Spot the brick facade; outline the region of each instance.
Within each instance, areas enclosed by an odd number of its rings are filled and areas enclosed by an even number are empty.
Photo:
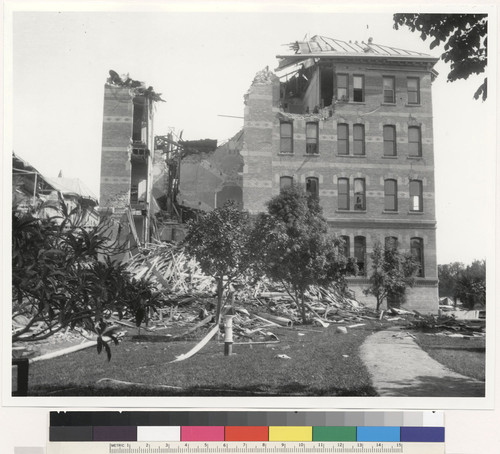
[[[438,312],[435,201],[431,84],[433,62],[428,58],[406,58],[376,59],[366,55],[337,57],[326,57],[307,70],[308,82],[299,97],[295,94],[287,99],[287,89],[294,84],[284,82],[267,69],[258,74],[245,98],[244,140],[243,196],[244,209],[253,214],[265,210],[265,202],[279,193],[281,177],[288,177],[305,188],[307,179],[314,178],[323,212],[335,234],[349,237],[350,255],[354,256],[355,237],[365,237],[365,268],[370,271],[369,255],[377,241],[384,243],[386,237],[396,237],[400,250],[409,251],[412,239],[423,246],[423,276],[418,278],[415,287],[408,291],[406,306],[424,312]],[[331,101],[323,99],[324,89],[319,81],[332,80],[333,88],[325,92],[336,94],[338,74],[346,75],[346,98]],[[366,275],[349,278],[349,284],[358,299],[370,305],[375,305],[375,299],[364,295],[362,291],[367,285]],[[307,123],[317,124],[316,153],[307,152]],[[384,102],[383,82],[388,75],[394,82],[394,103]],[[288,140],[281,130],[283,122],[291,125],[293,147],[282,152],[282,141]],[[391,138],[384,125],[395,132],[395,156],[387,156],[388,143],[384,144],[384,134]],[[354,194],[355,180],[364,180],[364,195]],[[396,205],[391,205],[386,194],[391,194],[390,185],[396,185]],[[354,76],[363,81],[362,93],[354,94]],[[364,132],[364,138],[355,145],[354,127]],[[408,91],[417,82],[417,94]],[[341,207],[340,197],[350,206]],[[410,199],[410,181],[414,197]],[[343,186],[339,195],[340,179]],[[298,107],[297,98],[303,104]],[[341,134],[347,130],[348,136]]]

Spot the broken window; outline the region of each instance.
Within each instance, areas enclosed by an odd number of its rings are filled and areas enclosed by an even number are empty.
[[[280,177],[280,191],[293,185],[293,177],[287,176],[284,176]]]
[[[407,80],[408,102],[408,104],[420,104],[420,90],[419,83],[420,81],[418,77],[409,77]]]
[[[418,180],[412,180],[409,185],[410,199],[410,211],[415,211],[419,212],[423,211],[422,187],[422,182]]]
[[[365,130],[363,124],[355,124],[353,127],[353,155],[365,155]]]
[[[336,86],[337,90],[336,96],[338,101],[347,101],[348,99],[348,75],[346,74],[337,74],[336,76],[337,88]]]
[[[384,125],[383,130],[384,152],[384,156],[396,156],[397,152],[396,145],[396,129],[394,125]]]
[[[318,122],[307,122],[306,125],[306,154],[319,154],[318,139]]]
[[[354,210],[361,211],[365,210],[366,206],[365,201],[366,201],[365,186],[365,179],[357,178],[359,179],[354,179]]]
[[[389,180],[385,180],[384,185],[385,203],[384,207],[385,211],[397,211],[398,207],[397,206],[397,181],[392,179],[387,179]]]
[[[354,241],[354,255],[358,270],[358,275],[363,276],[365,275],[366,249],[366,238],[363,236],[355,236]]]
[[[349,129],[348,124],[340,123],[337,128],[338,148],[338,155],[349,155]]]
[[[314,177],[309,177],[307,178],[306,179],[306,192],[311,196],[315,198],[319,198],[319,183],[318,178]]]
[[[133,125],[132,138],[133,142],[139,142],[146,143],[147,135],[147,120],[144,99],[140,98],[135,98],[133,105]]]
[[[418,157],[422,156],[421,130],[419,126],[410,126],[408,129],[408,138],[409,156]]]
[[[333,81],[333,69],[330,67],[321,67],[320,72],[320,92],[321,102],[324,107],[331,106],[334,94]]]
[[[290,122],[280,122],[280,153],[293,153],[293,124]]]
[[[418,277],[424,277],[424,259],[423,242],[422,238],[411,238],[410,243],[410,251],[412,257],[418,265],[418,269],[417,274]]]
[[[353,78],[353,101],[356,102],[364,102],[364,76],[360,75],[354,75]]]
[[[349,210],[350,206],[349,197],[349,178],[338,178],[338,210]]]
[[[383,102],[386,103],[391,103],[391,104],[395,103],[395,77],[393,76],[384,76],[383,79]]]

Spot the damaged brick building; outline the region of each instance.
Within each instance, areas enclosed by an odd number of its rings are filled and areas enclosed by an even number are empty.
[[[433,68],[438,59],[428,55],[375,44],[371,39],[366,43],[353,43],[317,36],[306,41],[293,43],[289,54],[279,56],[278,76],[267,68],[257,74],[245,97],[244,126],[233,138],[220,146],[179,156],[177,205],[209,211],[231,198],[252,214],[265,211],[267,201],[287,185],[298,184],[318,198],[333,232],[343,238],[346,254],[355,258],[359,269],[358,275],[349,277],[348,282],[357,299],[369,305],[375,305],[374,298],[365,296],[362,291],[367,287],[370,267],[369,255],[375,243],[396,245],[401,250],[411,252],[420,265],[415,287],[408,290],[407,307],[424,312],[438,312],[433,133],[431,83],[436,74]],[[136,140],[129,142],[132,133],[149,141],[136,150],[149,149],[153,137],[141,129],[150,110],[146,107],[136,114],[141,104],[117,87],[107,85],[103,142],[103,169],[101,185],[101,205],[111,206],[111,199],[134,204],[134,191],[137,186],[137,203],[145,202],[141,212],[135,211],[138,229],[146,224],[137,219],[144,207],[153,205],[161,193],[161,160],[135,151]],[[127,104],[112,112],[107,110],[106,104],[128,96]],[[143,200],[141,186],[144,179],[151,195]],[[111,166],[118,166],[121,172],[112,171]],[[124,134],[118,139],[118,129]]]

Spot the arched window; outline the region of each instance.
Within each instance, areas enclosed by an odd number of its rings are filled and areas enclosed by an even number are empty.
[[[293,124],[290,122],[280,122],[280,153],[293,153]]]
[[[338,150],[338,155],[349,155],[349,128],[348,124],[340,123],[337,127]]]
[[[353,154],[360,156],[365,155],[365,129],[363,124],[353,124]]]
[[[421,128],[417,126],[410,126],[408,129],[408,152],[409,156],[414,157],[418,157],[422,156]]]
[[[398,211],[397,196],[397,181],[392,179],[387,179],[389,180],[385,180],[384,184],[385,202],[384,207],[385,211]]]
[[[422,238],[413,237],[410,241],[410,251],[413,258],[418,265],[417,277],[424,277],[424,257],[423,242]]]
[[[419,180],[411,180],[409,185],[410,201],[410,211],[414,211],[419,212],[423,211],[423,203],[422,182]]]
[[[280,191],[284,189],[293,185],[293,177],[287,176],[283,176],[281,177],[280,178]]]
[[[338,178],[338,210],[350,210],[349,193],[349,178]]]
[[[394,125],[384,125],[383,130],[384,152],[384,156],[397,156],[396,141],[396,129]]]
[[[318,178],[314,177],[307,177],[306,180],[306,192],[310,195],[315,198],[319,198],[319,183]]]
[[[366,198],[365,179],[359,178],[354,180],[354,210],[361,211],[366,210]]]
[[[363,236],[354,236],[354,255],[355,259],[358,269],[358,275],[363,276],[366,274],[366,238]]]

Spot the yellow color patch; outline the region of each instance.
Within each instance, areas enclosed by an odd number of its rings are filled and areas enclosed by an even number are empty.
[[[312,441],[312,426],[269,426],[269,441],[292,441],[296,442],[307,441]]]

